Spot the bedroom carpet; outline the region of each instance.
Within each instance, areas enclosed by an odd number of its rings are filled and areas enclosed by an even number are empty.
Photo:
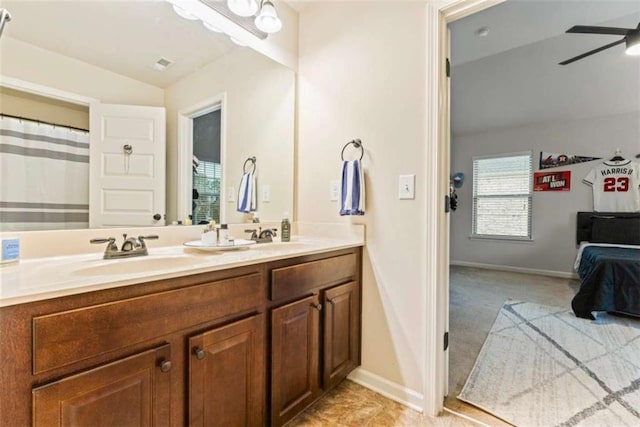
[[[569,308],[547,306],[525,302],[510,301],[505,303],[499,312],[459,398],[483,409],[508,422],[518,426],[636,426],[640,424],[640,320],[601,314],[596,321],[576,318]]]

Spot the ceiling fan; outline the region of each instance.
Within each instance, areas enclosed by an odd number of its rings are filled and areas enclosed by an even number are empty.
[[[559,65],[566,65],[594,54],[626,42],[626,54],[631,55],[640,55],[640,22],[635,29],[618,28],[614,27],[588,26],[576,25],[565,32],[568,33],[590,34],[613,35],[625,36],[623,38],[612,43],[603,46],[559,63]]]

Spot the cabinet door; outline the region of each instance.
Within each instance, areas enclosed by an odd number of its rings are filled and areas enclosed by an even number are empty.
[[[189,365],[189,425],[194,426],[254,426],[263,425],[265,387],[264,376],[264,323],[262,314],[251,317],[190,338],[189,343],[190,352]]]
[[[323,367],[323,386],[325,390],[334,386],[344,379],[360,362],[360,311],[359,288],[356,282],[350,282],[343,285],[337,286],[324,292],[323,304],[324,308],[324,344]]]
[[[319,352],[319,312],[321,308],[317,296],[311,296],[279,308],[272,310],[272,367],[271,390],[271,421],[273,426],[280,426],[308,405],[319,395],[319,370],[318,366]]]
[[[33,426],[168,426],[170,422],[170,386],[171,378],[170,345],[166,345],[60,380],[33,390]]]

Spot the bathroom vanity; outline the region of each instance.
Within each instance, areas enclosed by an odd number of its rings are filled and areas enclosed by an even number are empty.
[[[197,255],[198,268],[190,269],[186,264],[166,277],[116,286],[82,292],[77,289],[65,295],[6,305],[0,308],[1,368],[0,425],[33,426],[108,425],[136,426],[187,425],[282,425],[344,379],[360,362],[361,292],[362,247],[355,244],[318,249],[308,244],[304,250],[273,251],[252,248],[239,254]]]

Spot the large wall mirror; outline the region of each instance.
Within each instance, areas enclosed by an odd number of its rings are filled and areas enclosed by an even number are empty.
[[[3,1],[1,5],[13,14],[0,39],[2,86],[0,90],[0,231],[81,228],[97,226],[133,226],[169,224],[193,216],[194,224],[215,220],[229,223],[250,222],[254,214],[239,211],[242,174],[255,171],[255,207],[262,221],[280,219],[283,212],[293,211],[295,72],[201,24],[178,16],[166,1]],[[119,178],[96,193],[90,177],[104,178],[111,176],[131,178],[125,185]],[[154,191],[138,186],[134,178],[142,182],[152,175],[162,182]],[[94,153],[96,138],[114,143],[112,151]],[[95,222],[89,211],[99,203],[108,216]],[[145,149],[160,140],[166,148],[156,153]]]

